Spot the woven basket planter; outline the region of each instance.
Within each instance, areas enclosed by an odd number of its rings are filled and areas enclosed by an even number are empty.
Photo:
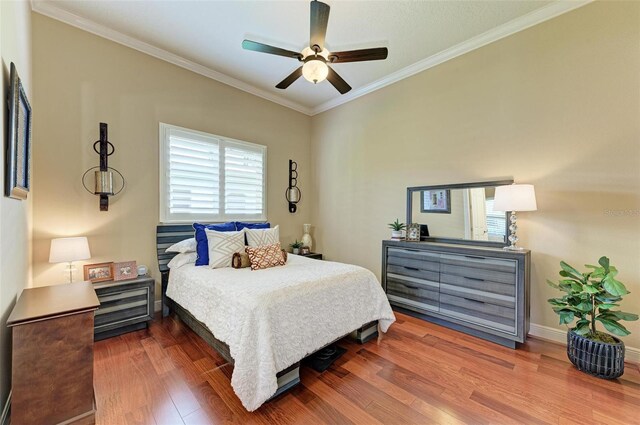
[[[625,348],[623,342],[613,336],[617,343],[612,344],[593,341],[577,334],[572,330],[567,333],[567,353],[570,360],[575,366],[579,370],[598,377],[606,379],[614,379],[623,375],[624,371],[624,362]]]

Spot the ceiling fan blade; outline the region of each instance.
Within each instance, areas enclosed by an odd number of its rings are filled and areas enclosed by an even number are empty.
[[[328,73],[327,80],[342,94],[344,94],[351,90],[351,88],[348,83],[341,78],[331,67],[328,67]]]
[[[310,5],[310,46],[313,50],[313,46],[316,45],[322,50],[324,46],[330,10],[330,6],[317,0],[313,0]]]
[[[288,87],[299,78],[302,76],[302,66],[293,71],[289,76],[288,76],[278,84],[277,83],[276,88],[281,89],[285,89]]]
[[[385,46],[380,48],[375,48],[338,52],[332,52],[329,56],[329,60],[333,63],[355,62],[362,61],[383,60],[387,58],[388,50]]]
[[[249,50],[264,53],[276,55],[293,58],[298,60],[302,59],[302,55],[299,53],[280,48],[257,42],[249,40],[245,40],[242,42],[242,46],[245,50]]]

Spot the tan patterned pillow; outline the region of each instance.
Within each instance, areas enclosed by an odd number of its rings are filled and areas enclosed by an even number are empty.
[[[248,255],[251,262],[251,270],[257,270],[284,265],[286,261],[279,242],[274,244],[257,247],[246,247],[245,250]]]

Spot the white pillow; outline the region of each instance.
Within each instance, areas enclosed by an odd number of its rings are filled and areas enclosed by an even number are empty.
[[[195,263],[197,256],[197,252],[189,252],[187,253],[180,253],[173,257],[169,262],[167,266],[172,269],[176,269],[190,263]]]
[[[280,242],[279,237],[279,227],[278,225],[273,228],[267,229],[251,229],[245,228],[248,246],[252,247],[256,247],[275,244]]]
[[[245,233],[244,229],[240,231],[233,231],[221,232],[204,228],[208,240],[209,263],[209,267],[216,268],[231,267],[233,254],[236,252],[244,252],[245,245],[244,243]]]
[[[167,248],[164,252],[175,252],[182,253],[195,252],[196,250],[197,243],[195,238],[189,238],[176,243]]]

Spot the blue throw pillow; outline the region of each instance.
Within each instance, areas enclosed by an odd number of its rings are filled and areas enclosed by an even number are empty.
[[[206,224],[194,223],[193,227],[195,231],[195,237],[197,245],[196,248],[197,257],[195,266],[209,265],[208,242],[206,234],[204,230],[206,227],[206,229],[224,232],[231,231],[236,231],[236,227],[234,222],[226,222],[228,223],[216,224]]]
[[[253,223],[236,221],[235,225],[238,232],[244,228],[253,229],[266,229],[270,228],[270,223]]]

